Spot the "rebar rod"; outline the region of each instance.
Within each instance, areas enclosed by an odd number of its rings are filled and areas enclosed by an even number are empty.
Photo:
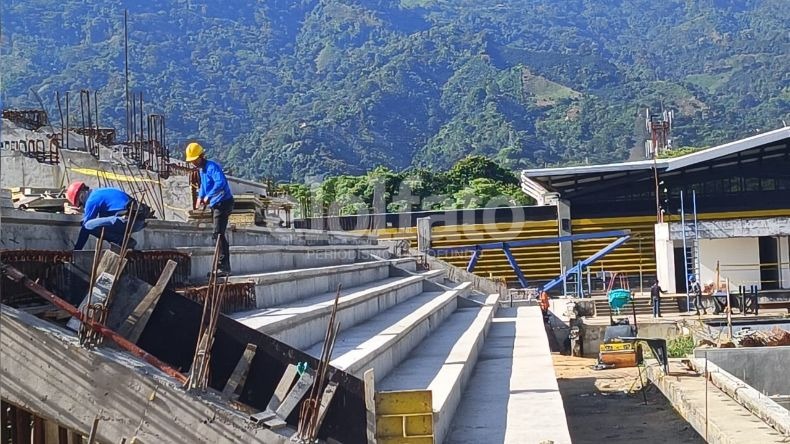
[[[80,310],[50,291],[30,279],[13,266],[6,264],[0,265],[0,271],[9,279],[22,285],[31,291],[45,299],[81,322],[85,323],[103,337],[108,338],[123,349],[140,358],[170,376],[181,382],[186,381],[186,377],[182,374],[109,328],[85,317]]]

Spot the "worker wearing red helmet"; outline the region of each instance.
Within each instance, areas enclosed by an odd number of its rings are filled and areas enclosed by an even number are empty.
[[[92,235],[98,238],[104,229],[104,239],[117,245],[121,245],[130,217],[134,217],[134,224],[131,228],[131,232],[137,232],[145,228],[145,219],[150,216],[150,209],[146,206],[140,204],[122,190],[115,188],[100,188],[93,190],[83,182],[77,181],[69,185],[65,196],[72,206],[83,209],[83,216],[80,233],[75,245],[75,250],[82,250],[89,237]],[[135,249],[136,241],[130,237],[127,246],[131,249]]]
[[[193,142],[187,145],[185,152],[185,160],[193,164],[198,170],[200,178],[200,185],[196,207],[211,207],[213,219],[213,240],[219,239],[218,275],[228,276],[231,271],[229,245],[226,235],[228,221],[234,207],[234,198],[229,184],[221,166],[217,162],[206,159],[203,147],[199,143]]]

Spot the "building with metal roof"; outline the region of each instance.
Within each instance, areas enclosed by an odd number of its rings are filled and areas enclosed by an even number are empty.
[[[677,157],[618,163],[524,170],[521,175],[522,189],[540,204],[558,206],[559,226],[568,234],[574,231],[578,221],[607,220],[610,228],[635,228],[630,225],[654,225],[650,241],[655,243],[655,254],[643,260],[656,263],[655,274],[666,289],[684,291],[687,275],[695,275],[705,281],[729,277],[732,285],[756,286],[763,289],[790,288],[790,261],[788,257],[790,226],[790,126]],[[561,245],[562,267],[571,265],[576,257],[573,245]]]

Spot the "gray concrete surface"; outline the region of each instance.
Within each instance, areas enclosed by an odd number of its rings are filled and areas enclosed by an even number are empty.
[[[580,333],[582,341],[582,347],[583,355],[589,357],[597,356],[599,353],[599,346],[603,342],[605,331],[609,324],[609,318],[584,318],[580,326]],[[680,335],[681,331],[676,321],[668,319],[655,319],[642,316],[638,316],[638,336],[645,337],[671,339]],[[633,322],[633,318],[629,317],[629,321]]]
[[[541,314],[539,307],[520,307],[516,308],[500,308],[493,320],[492,326],[476,367],[453,421],[450,433],[446,442],[470,444],[485,443],[530,443],[551,442],[558,444],[571,442],[563,404],[557,383]]]
[[[1,208],[0,213],[3,229],[0,235],[0,249],[36,249],[65,250],[72,249],[79,233],[81,216],[73,215],[32,212]],[[342,232],[329,232],[310,230],[258,227],[249,227],[228,231],[228,238],[231,246],[276,245],[318,246],[335,245],[373,245],[377,243],[375,236],[360,235]],[[208,225],[154,220],[150,220],[146,229],[134,235],[140,249],[171,249],[184,246],[213,248],[214,244],[211,234],[213,229]]]
[[[790,439],[790,412],[767,396],[721,368],[714,363],[701,358],[693,358],[690,363],[698,373],[707,374],[711,383],[734,400],[747,409],[757,417]],[[778,378],[784,376],[780,374]]]
[[[249,327],[270,335],[292,346],[299,348],[307,348],[324,337],[328,320],[330,316],[336,293],[331,291],[279,307],[273,307],[234,314],[233,318]],[[338,306],[337,318],[341,325],[340,329],[347,329],[371,318],[380,312],[403,302],[431,288],[426,277],[442,273],[440,270],[407,277],[394,277],[360,286],[342,290]]]
[[[790,395],[790,376],[787,371],[790,367],[790,346],[778,347],[739,348],[721,349],[698,349],[693,353],[696,359],[707,359],[719,367],[752,387],[759,392],[768,396],[779,395]]]
[[[100,159],[96,159],[85,151],[76,151],[84,148],[84,137],[73,132],[68,134],[70,150],[60,149],[60,165],[43,164],[18,152],[0,148],[0,188],[29,187],[62,188],[67,186],[71,181],[80,180],[92,187],[100,186],[97,177],[93,174],[85,174],[78,169],[98,170],[126,175],[127,173],[121,165],[131,165],[130,160],[123,157],[119,147],[110,147],[99,145]],[[161,196],[165,205],[165,219],[171,221],[187,221],[188,210],[192,207],[189,179],[186,175],[172,175],[166,179],[162,179]],[[34,131],[19,127],[8,119],[3,119],[3,140],[43,140],[48,147],[50,145],[45,133],[52,131],[47,127]],[[264,195],[268,194],[266,185],[228,175],[228,181],[233,194],[251,193]],[[151,180],[157,181],[157,175],[132,167],[133,174],[140,174]],[[160,199],[160,190],[158,184],[152,191],[151,199]],[[61,131],[57,126],[55,131]]]
[[[119,442],[136,437],[139,443],[229,443],[248,442],[282,444],[288,442],[288,429],[282,430],[282,434],[263,428],[251,428],[245,416],[218,404],[208,394],[199,398],[186,393],[177,382],[154,368],[128,355],[106,347],[91,351],[81,347],[73,334],[27,314],[3,305],[0,309],[2,332],[0,336],[0,369],[2,373],[0,392],[2,399],[85,435],[89,434],[94,417],[98,415],[101,419],[97,438],[99,442]]]
[[[332,266],[346,264],[352,264],[359,261],[368,260],[371,254],[381,254],[386,251],[386,246],[372,245],[337,245],[315,246],[285,245],[239,245],[230,247],[231,259],[231,267],[234,274],[241,275]],[[180,247],[176,249],[191,255],[191,279],[195,281],[206,281],[208,273],[212,270],[214,247]]]
[[[432,391],[435,442],[441,443],[449,433],[452,420],[481,351],[497,305],[498,294],[488,296],[485,306],[473,308],[463,308],[456,311],[432,334],[415,348],[408,359],[402,362],[375,388],[379,391],[427,389]]]
[[[689,370],[677,360],[671,360],[670,365],[670,375],[665,375],[660,367],[655,364],[646,366],[647,376],[662,392],[681,416],[709,443],[736,444],[757,444],[786,443],[787,439],[719,389],[698,373]]]
[[[790,234],[790,217],[772,217],[768,218],[757,218],[751,219],[747,218],[716,220],[703,220],[698,222],[699,237],[702,239],[726,239],[736,237],[786,236]],[[678,223],[672,223],[670,226],[670,235],[672,240],[678,240],[682,239],[682,226]]]
[[[344,288],[350,288],[374,281],[385,279],[390,276],[390,267],[396,266],[415,271],[415,260],[407,258],[401,259],[372,261],[324,267],[301,269],[245,275],[235,275],[229,278],[230,282],[238,283],[243,282],[253,282],[255,286],[255,291],[258,308],[272,307],[285,304],[313,295],[333,291],[340,285]]]
[[[463,283],[450,290],[442,292],[425,292],[382,312],[369,320],[341,333],[337,338],[331,365],[363,378],[365,370],[374,368],[377,381],[383,379],[397,364],[405,359],[414,347],[430,334],[456,310],[459,296],[468,290],[470,283]],[[306,350],[314,356],[319,357],[323,346],[322,340]]]

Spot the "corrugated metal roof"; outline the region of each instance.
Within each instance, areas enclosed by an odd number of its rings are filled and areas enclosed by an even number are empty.
[[[613,163],[608,164],[567,167],[534,169],[527,169],[522,171],[522,175],[526,177],[536,179],[560,176],[569,176],[622,171],[630,171],[652,169],[654,165],[661,170],[672,171],[692,165],[785,139],[790,138],[790,125],[785,127],[732,142],[702,150],[674,158]]]

